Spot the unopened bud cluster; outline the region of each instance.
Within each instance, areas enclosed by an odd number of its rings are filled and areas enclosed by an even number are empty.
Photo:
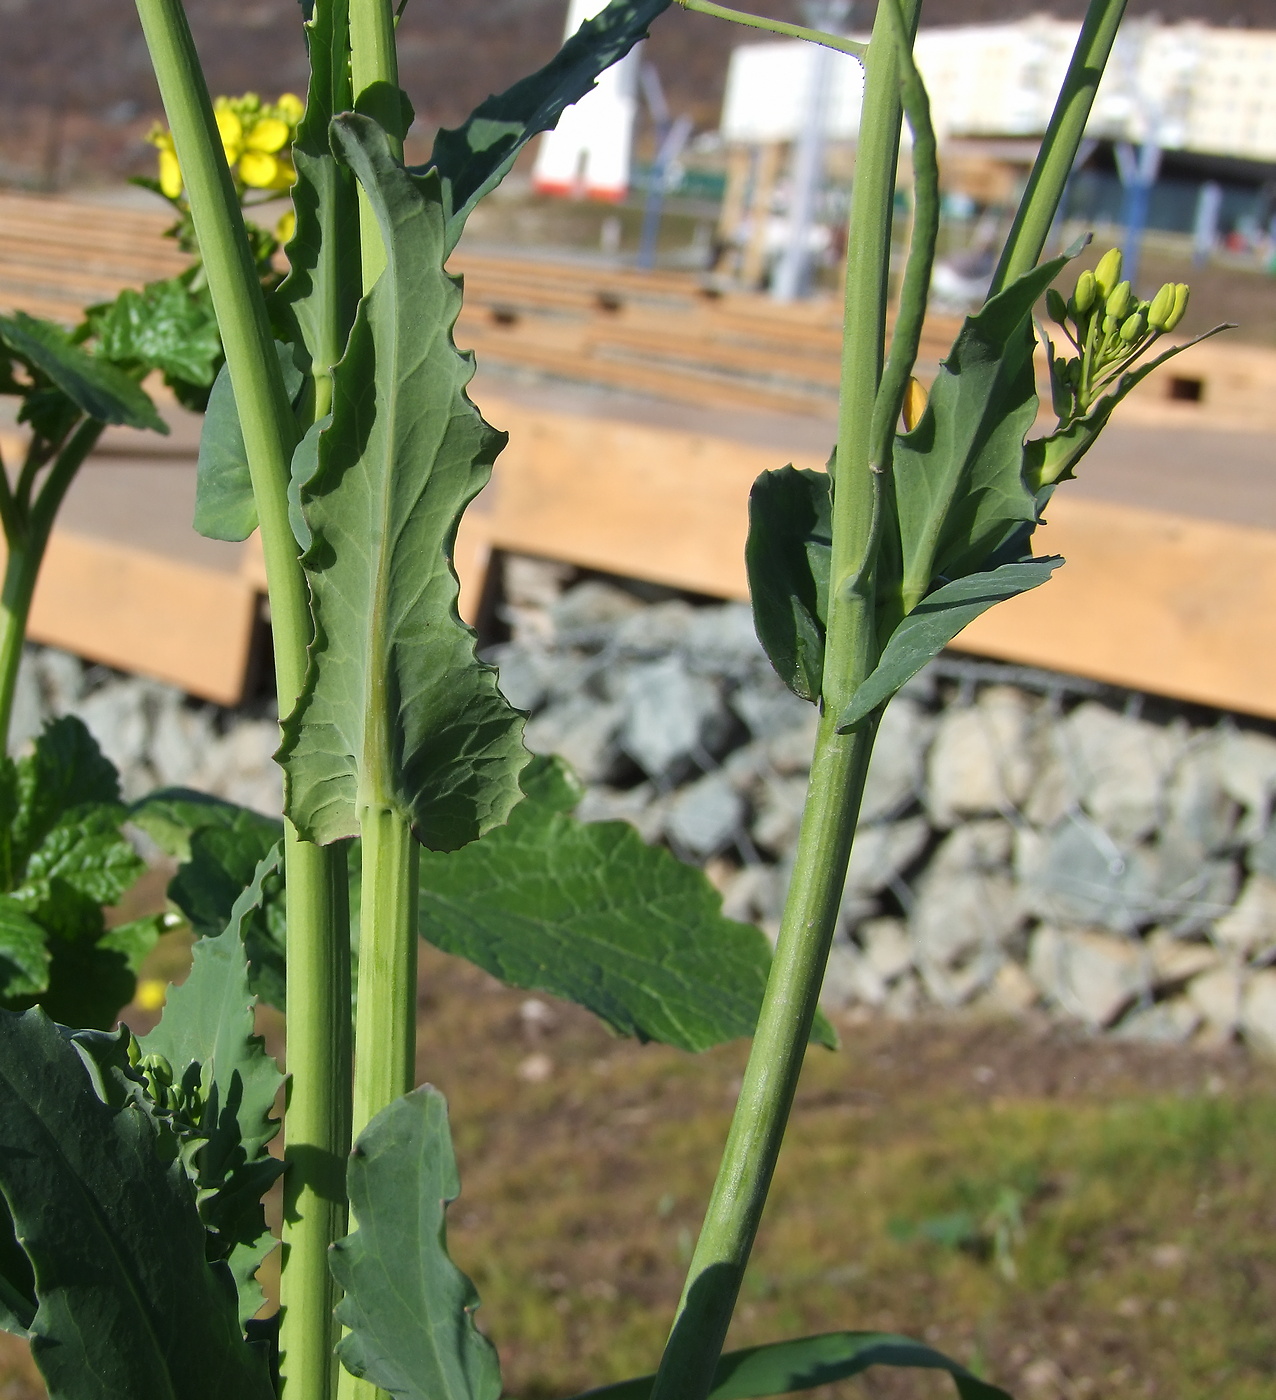
[[[1094,271],[1082,271],[1069,299],[1053,288],[1046,293],[1047,311],[1078,353],[1074,356],[1060,355],[1052,359],[1051,375],[1056,411],[1063,422],[1085,414],[1096,399],[1150,347],[1160,335],[1173,331],[1184,318],[1190,291],[1185,283],[1165,283],[1150,301],[1137,300],[1128,280],[1122,280],[1122,254],[1114,248],[1103,255]]]

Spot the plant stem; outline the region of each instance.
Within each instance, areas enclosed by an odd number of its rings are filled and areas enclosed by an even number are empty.
[[[779,1153],[812,1024],[836,922],[875,728],[870,724],[847,736],[836,733],[837,718],[876,660],[872,567],[881,488],[871,468],[873,409],[882,375],[892,208],[902,118],[894,27],[899,17],[888,15],[880,4],[868,53],[863,113],[850,220],[842,381],[834,491],[832,563],[822,705],[806,805],[774,960],[730,1133],[651,1400],[702,1400],[709,1393]],[[920,0],[905,0],[904,24],[911,43]]]
[[[989,298],[1034,267],[1040,258],[1073,167],[1098,86],[1112,49],[1128,0],[1091,0],[1060,93],[990,288]]]
[[[356,109],[375,117],[387,131],[398,154],[402,152],[402,139],[394,11],[389,0],[350,0],[351,79]],[[359,188],[360,236],[364,292],[368,292],[385,265],[385,252],[381,234],[365,193]]]
[[[868,46],[862,42],[774,19],[758,16],[719,5],[710,0],[677,0],[681,6],[690,11],[724,19],[750,27],[812,42],[863,59]]]
[[[88,419],[82,422],[58,454],[25,525],[19,523],[6,481],[4,486],[7,502],[5,529],[7,553],[3,584],[0,594],[0,754],[7,752],[14,697],[32,599],[54,520],[65,494],[81,465],[97,443],[105,425],[98,420]]]
[[[280,715],[291,712],[304,686],[311,629],[308,596],[288,515],[287,487],[297,431],[282,380],[261,289],[194,44],[180,0],[137,0],[137,6],[189,196],[192,217],[223,343],[242,429],[259,519],[271,610],[277,692]],[[349,1040],[348,935],[337,898],[344,852],[307,847],[285,823],[285,876],[289,905],[287,954],[290,1012],[288,1068],[291,1082],[286,1130],[291,1212],[284,1225],[285,1270],[281,1286],[283,1313],[281,1377],[290,1400],[328,1400],[337,1369],[332,1352],[332,1290],[326,1250],[340,1232],[344,1211],[338,1171],[348,1151],[348,1074],[334,1063]]]

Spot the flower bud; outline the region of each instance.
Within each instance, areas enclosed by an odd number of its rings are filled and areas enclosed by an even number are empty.
[[[1122,281],[1109,292],[1106,298],[1106,310],[1108,314],[1118,321],[1122,321],[1129,314],[1132,298],[1130,283],[1126,281]]]
[[[1067,316],[1067,306],[1061,294],[1054,288],[1049,288],[1046,293],[1046,304],[1047,312],[1054,321],[1062,326]]]
[[[1147,316],[1149,326],[1153,331],[1161,332],[1167,328],[1166,324],[1173,310],[1175,299],[1175,284],[1166,283],[1162,285],[1148,307]]]
[[[1175,329],[1182,319],[1187,309],[1189,298],[1189,288],[1187,284],[1175,284],[1175,292],[1174,307],[1167,320],[1164,328],[1167,332]]]
[[[1089,270],[1085,270],[1079,276],[1073,296],[1072,301],[1077,313],[1081,316],[1086,315],[1094,304],[1097,291],[1095,277]]]
[[[1116,335],[1119,329],[1119,323],[1110,313],[1103,318],[1102,330],[1105,336],[1110,338]]]
[[[1120,332],[1121,340],[1127,344],[1133,345],[1143,338],[1147,330],[1147,323],[1142,311],[1135,311],[1123,324]]]
[[[1100,260],[1094,271],[1094,278],[1098,294],[1106,298],[1120,281],[1122,265],[1122,256],[1119,249],[1111,249]]]
[[[903,422],[906,431],[912,431],[922,417],[928,401],[928,393],[924,386],[914,377],[910,377],[905,396],[902,411]]]

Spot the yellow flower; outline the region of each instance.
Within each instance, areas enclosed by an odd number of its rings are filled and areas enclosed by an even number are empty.
[[[927,389],[914,377],[910,377],[903,404],[902,413],[905,430],[912,431],[920,420],[925,410],[928,400]]]
[[[291,163],[272,154],[259,151],[249,150],[244,152],[239,164],[239,175],[244,184],[250,188],[283,190],[288,188],[295,180],[296,176]]]
[[[305,105],[301,98],[290,91],[281,95],[276,105],[276,109],[283,120],[295,127],[304,115]]]
[[[158,155],[158,179],[162,193],[171,201],[179,198],[183,189],[183,178],[179,163],[175,153],[171,148],[160,148]]]
[[[238,115],[227,106],[220,105],[223,99],[219,99],[215,112],[215,119],[225,152],[228,164],[233,165],[239,159],[243,146],[243,127]]]
[[[142,1010],[153,1011],[161,1009],[166,1004],[167,984],[163,979],[145,978],[138,981],[134,997],[135,1004]]]
[[[274,231],[275,236],[279,243],[285,245],[291,241],[296,231],[296,212],[290,209],[283,214],[278,221]]]
[[[272,154],[278,152],[288,143],[290,136],[290,129],[285,121],[272,117],[265,117],[258,120],[247,134],[245,145],[248,150]]]

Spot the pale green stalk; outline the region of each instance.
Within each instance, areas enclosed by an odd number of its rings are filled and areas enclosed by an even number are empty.
[[[332,1287],[326,1249],[345,1229],[343,1174],[348,1142],[348,1073],[345,1057],[349,1037],[348,938],[340,895],[342,852],[308,845],[286,822],[284,850],[288,911],[287,973],[289,1098],[286,1123],[288,1188],[284,1228],[282,1376],[288,1400],[327,1400],[334,1382]],[[217,317],[243,434],[258,514],[271,609],[279,713],[291,712],[304,685],[311,628],[308,596],[288,515],[287,486],[297,431],[282,380],[262,294],[193,40],[180,0],[136,0],[190,201],[193,221]]]
[[[863,59],[868,47],[864,43],[810,28],[729,8],[715,3],[711,0],[677,0],[681,6],[690,11],[728,20],[745,26],[811,42]]]
[[[82,422],[57,455],[32,509],[27,514],[24,501],[15,500],[6,475],[0,464],[0,512],[6,543],[6,560],[0,600],[0,754],[7,752],[13,705],[31,603],[54,520],[66,492],[79,469],[99,438],[106,424],[90,418]]]
[[[1082,140],[1098,86],[1111,53],[1128,0],[1091,0],[1053,113],[990,288],[990,297],[1036,266],[1044,248]]]
[[[388,132],[397,155],[402,153],[397,56],[395,41],[395,16],[390,0],[350,0],[351,77],[356,109],[376,118]],[[384,268],[386,257],[380,231],[364,192],[359,190],[361,248],[364,290],[368,290]]]
[[[832,562],[822,704],[809,785],[790,886],[759,1021],[720,1168],[651,1400],[704,1400],[710,1389],[776,1164],[812,1026],[840,903],[874,732],[872,724],[846,736],[836,733],[837,719],[876,660],[873,576],[876,523],[880,517],[878,480],[873,471],[873,415],[883,368],[892,208],[902,119],[896,39],[899,17],[879,4],[868,54],[864,102],[850,221],[841,391],[834,485]],[[911,40],[921,0],[905,0],[904,24]]]

